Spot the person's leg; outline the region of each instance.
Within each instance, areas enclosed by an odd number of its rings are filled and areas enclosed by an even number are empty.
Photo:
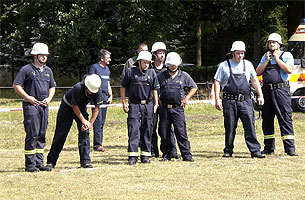
[[[62,105],[65,103],[62,103],[59,109],[57,114],[56,125],[55,131],[51,147],[47,157],[47,164],[52,165],[54,168],[56,164],[60,153],[62,150],[68,134],[72,125],[73,121],[74,112],[73,112],[72,108],[66,105]]]
[[[228,157],[232,156],[233,152],[235,135],[236,135],[236,130],[238,118],[237,114],[236,101],[232,100],[223,99],[222,103],[223,105],[224,126],[225,128],[225,140],[224,157]]]
[[[170,112],[174,128],[174,132],[177,139],[178,144],[183,160],[192,161],[189,159],[192,159],[190,141],[189,143],[186,127],[186,123],[185,119],[184,110],[182,107],[178,107],[176,108],[170,109],[169,113]]]

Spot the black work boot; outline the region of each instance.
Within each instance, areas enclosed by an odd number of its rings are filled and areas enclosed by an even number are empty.
[[[268,155],[267,154],[269,155],[274,154],[274,150],[269,150],[265,149],[260,153]]]
[[[146,164],[150,163],[149,157],[147,156],[141,156],[141,163],[148,163]]]
[[[170,161],[171,159],[171,155],[169,154],[164,154],[166,155],[162,155],[162,160],[160,161]]]
[[[194,162],[194,159],[190,156],[183,158],[183,161],[192,162]]]
[[[55,168],[55,165],[51,163],[46,163],[48,164],[44,167],[51,168],[51,170]]]
[[[27,172],[39,172],[39,169],[35,167],[26,167],[25,170]]]
[[[89,163],[84,163],[86,164],[81,164],[81,168],[93,168],[93,165]]]
[[[41,171],[52,171],[52,168],[51,167],[40,165],[42,166],[37,166],[37,168]]]
[[[251,157],[254,158],[265,158],[265,154],[263,154],[259,151],[257,152],[255,152],[251,153]]]
[[[293,156],[298,156],[298,154],[294,151],[285,152],[288,154],[286,155]]]
[[[134,156],[129,156],[128,159],[128,165],[135,165],[137,162],[138,158]]]

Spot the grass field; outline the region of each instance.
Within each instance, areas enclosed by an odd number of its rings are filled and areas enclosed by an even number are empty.
[[[228,159],[222,158],[222,151],[224,147],[224,133],[222,112],[218,111],[211,105],[199,104],[186,106],[186,113],[188,133],[195,162],[191,163],[176,160],[168,162],[160,162],[160,158],[151,158],[151,164],[143,164],[139,163],[134,166],[127,165],[127,130],[126,121],[127,115],[119,108],[109,108],[104,131],[104,146],[108,149],[104,153],[91,151],[91,159],[95,169],[87,170],[79,167],[79,158],[77,144],[77,131],[74,124],[67,139],[64,149],[60,155],[56,168],[51,172],[28,173],[24,172],[24,157],[23,153],[25,133],[23,127],[23,117],[22,112],[0,112],[0,195],[0,199],[62,199],[196,199],[205,199],[209,200],[222,199],[256,199],[305,200],[305,134],[304,127],[305,113],[293,113],[294,126],[296,138],[296,149],[299,157],[289,157],[284,154],[283,146],[279,132],[278,125],[276,125],[276,151],[274,155],[269,156],[265,159],[252,159],[244,141],[242,126],[239,122],[233,157]],[[56,111],[50,111],[49,123],[45,155],[47,156],[53,136],[55,127]],[[1,107],[21,107],[20,103],[4,100],[0,100]],[[261,127],[261,120],[256,120],[257,138],[262,144],[263,138]],[[52,102],[51,106],[59,105],[59,102]]]

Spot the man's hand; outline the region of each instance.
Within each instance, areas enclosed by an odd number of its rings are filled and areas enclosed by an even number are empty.
[[[124,103],[123,104],[123,109],[125,113],[128,113],[128,105]]]
[[[49,98],[46,98],[42,101],[41,101],[40,105],[47,107],[49,104],[51,100],[51,98],[47,97]]]
[[[220,98],[216,99],[218,98],[215,98],[215,106],[217,110],[222,110],[222,103]]]
[[[185,98],[181,101],[181,105],[179,106],[184,107],[187,105],[188,100],[189,99]]]
[[[263,96],[258,96],[257,100],[258,104],[259,105],[263,105],[264,104],[264,100]]]
[[[111,95],[108,97],[107,104],[111,104],[113,99],[113,96]]]
[[[154,112],[155,114],[157,110],[159,105],[157,104],[155,104],[154,107]]]
[[[26,99],[26,101],[30,103],[35,106],[37,106],[41,104],[41,102],[36,99],[36,98],[32,96],[28,96]]]
[[[91,123],[88,121],[86,120],[82,122],[82,125],[81,130],[83,131],[87,130],[91,128]]]
[[[278,48],[277,50],[275,50],[272,54],[275,60],[278,60],[281,52]]]

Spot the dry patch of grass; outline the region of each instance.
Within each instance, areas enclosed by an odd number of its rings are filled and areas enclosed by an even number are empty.
[[[303,200],[305,196],[305,152],[304,119],[305,113],[294,113],[293,115],[298,157],[289,157],[284,154],[278,127],[276,131],[276,153],[264,159],[252,159],[244,141],[243,130],[240,122],[238,127],[233,157],[227,160],[221,157],[224,144],[224,134],[222,112],[217,111],[213,106],[200,104],[202,105],[190,105],[185,109],[189,137],[195,162],[187,163],[180,160],[175,160],[168,162],[160,162],[160,158],[151,158],[151,164],[143,164],[139,163],[134,166],[127,166],[127,134],[126,115],[121,108],[109,108],[104,131],[104,144],[108,151],[102,152],[91,151],[91,160],[95,168],[91,170],[79,168],[79,158],[77,146],[77,130],[74,124],[67,139],[64,149],[60,155],[56,168],[53,172],[24,173],[24,162],[23,149],[25,136],[22,121],[22,112],[0,113],[0,161],[0,186],[1,190],[0,199],[114,199],[205,199],[209,200],[222,199],[263,199],[286,199]],[[50,147],[55,127],[56,111],[50,111],[49,126],[47,134],[46,156]],[[262,145],[263,139],[260,119],[256,123],[258,138]]]

